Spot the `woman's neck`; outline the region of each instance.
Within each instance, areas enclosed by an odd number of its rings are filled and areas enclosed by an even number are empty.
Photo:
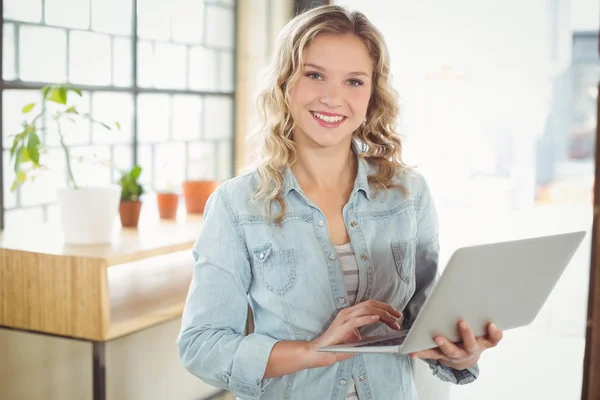
[[[354,184],[358,167],[357,157],[349,147],[343,150],[335,149],[325,149],[305,151],[300,150],[298,159],[291,169],[303,190],[307,191],[323,189],[345,189]]]

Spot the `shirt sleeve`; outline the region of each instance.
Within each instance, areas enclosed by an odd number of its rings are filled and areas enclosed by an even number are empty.
[[[429,187],[425,179],[421,176],[422,188],[415,200],[415,205],[417,217],[417,234],[415,260],[415,273],[416,285],[415,292],[405,309],[405,319],[408,328],[412,325],[438,277],[439,255],[439,227],[437,211],[431,195]],[[463,370],[459,370],[441,365],[437,360],[423,360],[430,366],[432,373],[443,381],[459,384],[466,384],[475,381],[479,375],[479,365]]]
[[[257,334],[243,335],[248,312],[248,290],[251,280],[251,272],[248,254],[238,227],[235,222],[223,188],[219,188],[210,197],[205,208],[202,230],[193,248],[194,270],[183,313],[181,330],[177,340],[179,355],[182,365],[191,373],[210,385],[232,391],[239,397],[245,399],[259,399],[272,379],[263,379],[264,374],[271,351],[277,340],[269,336]]]

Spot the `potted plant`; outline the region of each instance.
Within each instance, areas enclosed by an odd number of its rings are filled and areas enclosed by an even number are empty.
[[[207,174],[205,168],[208,162],[206,153],[204,156],[190,157],[190,167],[193,172],[190,178],[183,181],[182,186],[187,214],[202,214],[209,196],[215,191],[219,183],[218,181],[207,178]]]
[[[139,165],[135,165],[132,169],[121,172],[121,176],[119,182],[121,189],[121,196],[119,208],[119,212],[121,223],[123,227],[137,227],[138,225],[142,202],[141,197],[144,192],[144,188],[138,181],[142,169]]]
[[[29,180],[32,180],[49,169],[46,164],[47,148],[39,135],[47,129],[44,121],[48,120],[56,124],[60,144],[66,163],[67,185],[57,189],[57,198],[65,244],[105,244],[111,241],[115,217],[117,212],[121,189],[119,185],[109,185],[101,187],[81,186],[75,179],[73,171],[71,150],[67,143],[64,130],[67,123],[76,123],[82,120],[88,120],[92,123],[99,124],[109,130],[114,129],[105,123],[95,120],[88,114],[80,113],[75,105],[69,102],[70,96],[82,96],[82,92],[74,87],[60,84],[44,86],[41,90],[42,98],[41,104],[29,103],[22,108],[24,119],[21,132],[10,136],[12,140],[10,155],[11,162],[14,162],[15,178],[11,188],[12,192]],[[120,124],[114,123],[115,128],[120,130]],[[52,102],[54,107],[47,107]]]
[[[180,195],[173,185],[169,184],[163,189],[157,190],[156,197],[157,195],[157,203],[160,219],[172,219],[176,218],[177,213],[180,199]]]

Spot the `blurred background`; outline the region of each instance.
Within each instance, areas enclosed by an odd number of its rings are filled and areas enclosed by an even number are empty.
[[[480,380],[462,388],[432,380],[424,363],[414,364],[422,399],[580,399],[584,354],[592,220],[597,85],[600,80],[598,45],[600,6],[598,0],[459,1],[349,0],[332,2],[363,12],[384,33],[391,56],[395,87],[401,96],[402,115],[397,124],[404,144],[404,162],[417,166],[429,181],[438,207],[441,225],[442,268],[452,251],[462,245],[582,229],[589,233],[538,318],[531,326],[506,333],[502,345],[482,357]],[[82,89],[82,97],[73,98],[79,108],[97,119],[119,121],[120,130],[107,131],[94,124],[76,124],[66,130],[65,139],[72,150],[75,177],[86,186],[105,185],[118,181],[119,171],[140,164],[146,192],[142,218],[156,215],[155,194],[167,191],[179,192],[184,181],[191,179],[225,180],[236,175],[246,164],[245,138],[253,127],[254,97],[259,86],[260,70],[271,53],[277,32],[294,13],[315,2],[276,0],[2,0],[2,119],[1,207],[5,229],[57,222],[57,188],[67,183],[59,133],[51,127],[40,136],[48,149],[44,156],[50,171],[12,191],[11,186],[16,177],[11,158],[12,135],[22,131],[23,106],[41,100],[40,88],[49,83],[71,83]],[[0,380],[14,374],[0,358]],[[185,394],[162,398],[198,398],[192,388]]]

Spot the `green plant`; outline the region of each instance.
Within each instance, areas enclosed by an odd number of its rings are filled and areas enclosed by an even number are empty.
[[[140,166],[136,165],[130,170],[122,171],[122,175],[119,181],[122,191],[121,192],[121,201],[138,201],[140,197],[144,192],[143,186],[137,181],[141,173],[142,169]]]
[[[72,167],[70,150],[66,142],[62,125],[63,121],[74,123],[82,119],[86,119],[93,123],[99,124],[108,130],[112,130],[111,126],[92,118],[89,114],[80,113],[75,105],[68,103],[69,93],[82,97],[82,92],[78,88],[63,84],[47,85],[41,88],[42,100],[40,105],[33,103],[27,104],[21,109],[25,119],[22,124],[22,131],[17,134],[9,136],[13,138],[12,146],[10,152],[10,158],[14,165],[16,177],[11,187],[11,192],[29,179],[33,181],[39,172],[48,169],[39,156],[46,152],[46,147],[40,137],[42,132],[46,131],[44,116],[50,114],[50,119],[56,123],[61,147],[65,156],[68,180],[69,186],[75,189],[79,187],[75,181]],[[48,102],[56,104],[56,111],[50,113],[47,108]],[[28,118],[35,109],[40,110],[32,119]],[[120,130],[119,122],[115,122],[116,129]]]

